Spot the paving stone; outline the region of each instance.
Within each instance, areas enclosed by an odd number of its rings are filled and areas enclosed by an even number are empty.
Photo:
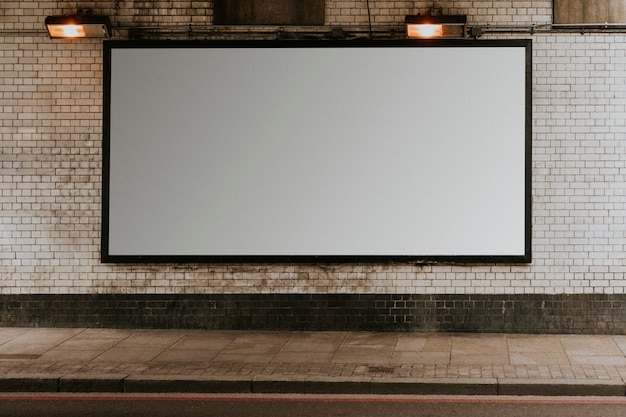
[[[347,347],[343,344],[334,355],[331,361],[333,363],[357,363],[374,364],[389,363],[393,356],[394,350],[394,346],[386,346],[366,345],[364,346],[354,345]]]
[[[540,335],[507,335],[507,344],[509,352],[522,353],[560,353],[565,354],[564,347],[559,337]]]
[[[489,353],[481,354],[476,353],[472,354],[461,354],[453,352],[450,359],[450,363],[453,365],[465,364],[472,365],[481,365],[479,364],[489,363],[497,365],[506,365],[510,363],[510,360],[508,354],[487,354]]]
[[[399,352],[397,351],[392,354],[391,363],[429,364],[439,364],[446,365],[450,363],[450,353],[445,351],[443,352],[411,352],[403,351]]]
[[[547,364],[566,365],[570,363],[568,356],[563,352],[526,351],[522,352],[511,352],[509,355],[510,363],[513,365]]]
[[[129,348],[119,347],[117,346],[104,352],[100,355],[93,359],[93,362],[104,362],[116,364],[119,363],[145,363],[151,361],[164,351],[160,348],[137,347]]]
[[[505,335],[466,335],[462,336],[455,336],[452,341],[452,355],[504,355],[508,354],[507,344]]]
[[[619,355],[614,355],[610,356],[598,354],[594,355],[568,355],[570,363],[577,365],[592,365],[596,364],[607,365],[626,365],[626,357]]]
[[[166,331],[139,331],[131,335],[119,342],[115,347],[124,348],[148,348],[152,349],[159,348],[168,348],[182,338],[183,334],[181,331],[172,332]]]
[[[594,356],[598,355],[605,356],[624,356],[624,354],[615,341],[612,336],[596,335],[566,335],[560,337],[560,339],[568,356]]]

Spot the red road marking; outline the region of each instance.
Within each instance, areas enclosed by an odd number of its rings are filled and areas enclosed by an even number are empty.
[[[68,394],[63,393],[53,394],[38,394],[34,393],[12,394],[0,394],[0,401],[20,401],[24,400],[33,401],[193,401],[216,402],[299,402],[313,403],[317,402],[336,403],[460,403],[537,404],[626,404],[626,397],[515,397],[479,396],[463,397],[441,396],[387,396],[299,395],[269,395],[261,394],[257,395],[245,394],[241,395],[235,394],[231,395],[191,394],[187,395],[171,394]]]

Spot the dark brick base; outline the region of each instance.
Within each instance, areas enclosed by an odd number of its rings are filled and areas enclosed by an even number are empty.
[[[551,333],[626,334],[626,295],[440,295],[366,294],[228,294],[224,295],[0,295],[0,326],[83,327],[195,329],[314,330],[339,330],[467,332]]]

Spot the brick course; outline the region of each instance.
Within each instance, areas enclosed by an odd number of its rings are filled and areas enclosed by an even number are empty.
[[[583,294],[537,295],[483,295],[359,294],[154,294],[150,295],[104,294],[95,295],[79,294],[25,294],[16,296],[0,295],[0,326],[139,328],[297,330],[415,331],[442,332],[620,334],[626,333],[626,319],[623,312],[626,307],[626,297],[622,295]]]

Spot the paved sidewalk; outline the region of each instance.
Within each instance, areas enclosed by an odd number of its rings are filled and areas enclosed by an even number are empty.
[[[626,336],[414,333],[217,331],[17,328],[0,328],[0,392],[32,391],[55,392],[190,392],[249,393],[321,393],[531,395],[626,395]]]

